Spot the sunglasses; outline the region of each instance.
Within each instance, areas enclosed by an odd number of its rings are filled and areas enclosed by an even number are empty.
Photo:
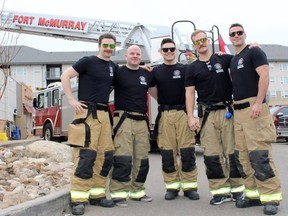
[[[201,38],[201,39],[194,41],[193,42],[194,45],[200,45],[200,41],[202,44],[204,43],[209,39],[206,38]]]
[[[237,31],[235,32],[230,32],[229,35],[231,37],[235,37],[237,33],[238,36],[240,36],[244,34],[244,31]]]
[[[166,53],[170,50],[170,52],[173,52],[177,49],[174,47],[171,47],[167,48],[162,48],[162,50],[165,54]]]
[[[114,44],[109,44],[103,43],[102,46],[104,48],[108,48],[109,47],[111,49],[115,49],[116,45]]]
[[[209,60],[208,62],[206,62],[207,69],[211,72],[212,70],[212,66]]]

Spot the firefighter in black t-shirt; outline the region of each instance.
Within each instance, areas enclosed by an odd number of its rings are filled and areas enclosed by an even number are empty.
[[[161,43],[161,48],[160,52],[164,59],[164,63],[154,68],[152,72],[156,87],[151,88],[150,93],[157,99],[159,104],[155,127],[154,129],[156,134],[158,134],[157,141],[162,157],[162,172],[165,184],[166,191],[165,198],[167,200],[173,200],[177,197],[180,190],[183,190],[185,196],[192,200],[197,200],[199,199],[197,180],[198,171],[197,173],[195,150],[195,133],[190,130],[188,126],[185,102],[185,95],[184,78],[186,66],[176,62],[176,49],[175,42],[169,38],[164,38]]]
[[[210,201],[210,205],[218,205],[230,201],[235,201],[242,198],[244,187],[241,176],[237,168],[236,164],[234,151],[235,145],[232,109],[232,84],[229,73],[230,61],[233,55],[223,55],[219,56],[210,52],[210,42],[205,31],[197,30],[192,33],[191,38],[195,49],[199,54],[198,59],[189,65],[185,74],[186,98],[186,102],[189,126],[193,131],[198,130],[200,137],[201,145],[204,149],[204,162],[206,166],[206,173],[209,185],[209,189],[213,197]],[[195,100],[195,92],[197,91],[198,116],[202,126],[199,125],[198,118],[194,116],[193,112]]]
[[[115,151],[113,165],[113,169],[110,181],[110,188],[111,196],[114,201],[115,205],[123,207],[129,206],[128,205],[127,199],[146,202],[152,201],[152,198],[146,195],[144,184],[145,183],[149,168],[148,154],[150,150],[148,120],[146,113],[147,113],[147,91],[151,84],[152,78],[151,73],[139,66],[141,59],[141,49],[136,45],[132,45],[127,49],[126,58],[127,62],[125,66],[119,67],[116,71],[114,77],[114,103],[115,107],[114,116],[114,139]]]
[[[282,195],[279,175],[278,175],[272,155],[272,148],[271,143],[276,141],[276,135],[275,126],[267,104],[265,98],[269,84],[269,67],[266,55],[260,48],[249,48],[245,41],[246,35],[243,26],[238,23],[230,25],[229,32],[230,40],[235,49],[236,53],[231,62],[231,73],[233,88],[235,121],[235,138],[236,144],[235,151],[240,172],[244,179],[245,189],[245,199],[236,201],[236,207],[243,208],[254,206],[264,205],[264,214],[269,215],[277,214],[279,204],[282,199]]]
[[[106,199],[106,184],[108,174],[112,165],[114,147],[111,134],[112,130],[109,115],[108,101],[112,83],[113,73],[118,66],[113,63],[110,59],[114,51],[116,44],[116,38],[110,34],[104,34],[99,37],[99,54],[96,56],[91,56],[83,57],[64,72],[61,77],[62,85],[69,102],[75,113],[75,126],[83,125],[83,135],[79,135],[77,131],[69,131],[68,136],[68,141],[71,141],[73,136],[76,139],[69,143],[75,146],[73,149],[74,153],[74,165],[73,172],[71,176],[71,187],[70,191],[72,208],[72,215],[83,215],[85,210],[85,205],[88,201],[92,205],[99,205],[103,207],[114,207],[113,201]],[[73,97],[70,85],[70,79],[74,77],[79,77],[78,100]],[[76,143],[83,147],[76,146]]]

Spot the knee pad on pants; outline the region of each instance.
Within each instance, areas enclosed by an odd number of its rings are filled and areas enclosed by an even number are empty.
[[[195,159],[196,161],[195,154],[195,149],[194,147],[190,147],[188,148],[181,148],[180,150],[182,165],[182,171],[184,172],[188,172],[193,171],[196,167]]]
[[[242,178],[245,178],[247,176],[244,171],[242,164],[240,163],[239,156],[239,151],[237,150],[236,149],[234,153],[235,157],[235,162],[239,172]]]
[[[104,155],[104,162],[101,170],[100,175],[104,177],[107,177],[112,166],[113,160],[113,151],[106,151]]]
[[[88,179],[92,177],[93,175],[93,169],[94,163],[96,159],[96,155],[97,155],[96,151],[88,149],[81,149],[79,153],[79,161],[76,169],[74,175],[82,179]]]
[[[128,182],[132,179],[128,176],[130,176],[132,168],[132,156],[114,156],[113,170],[112,175],[112,179],[118,180],[120,182]]]
[[[268,150],[257,150],[249,153],[249,155],[250,161],[252,166],[255,171],[255,174],[254,174],[257,179],[261,181],[264,181],[275,176],[275,175],[271,166],[270,165],[269,161],[270,161],[268,156],[269,154]]]
[[[135,181],[136,182],[144,183],[146,180],[149,169],[149,159],[147,158],[148,159],[143,159],[141,160],[141,164],[139,170],[139,172]]]
[[[206,166],[206,174],[208,179],[216,179],[223,178],[225,177],[220,161],[220,157],[217,155],[213,156],[204,156],[204,162]]]
[[[172,173],[176,171],[174,164],[173,151],[174,150],[161,150],[162,160],[162,170],[166,173]]]
[[[240,178],[241,176],[241,175],[237,167],[236,162],[235,154],[229,154],[229,158],[230,170],[230,177],[233,178]]]

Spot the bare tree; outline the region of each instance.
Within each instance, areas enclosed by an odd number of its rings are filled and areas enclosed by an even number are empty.
[[[0,15],[0,31],[1,35],[0,44],[0,102],[3,96],[7,85],[8,77],[11,75],[10,64],[20,50],[16,45],[20,34],[16,33],[12,33],[8,31],[5,30],[9,29],[9,27],[11,19],[8,15],[7,17],[4,10],[5,3],[5,0],[1,1],[2,5]]]

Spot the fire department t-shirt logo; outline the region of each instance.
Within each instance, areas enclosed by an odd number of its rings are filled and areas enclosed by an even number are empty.
[[[174,72],[173,70],[173,79],[177,79],[181,78],[181,72],[179,70],[175,70]]]
[[[238,64],[237,69],[245,68],[244,67],[244,60],[245,59],[241,58],[238,60]]]
[[[140,84],[143,85],[147,85],[146,78],[144,76],[140,76],[139,78],[140,80]]]
[[[111,66],[109,66],[110,73],[110,77],[113,77],[114,73],[113,72],[113,67]]]
[[[216,73],[219,73],[224,72],[224,71],[221,64],[220,63],[216,63],[214,66],[215,69],[216,67]]]

